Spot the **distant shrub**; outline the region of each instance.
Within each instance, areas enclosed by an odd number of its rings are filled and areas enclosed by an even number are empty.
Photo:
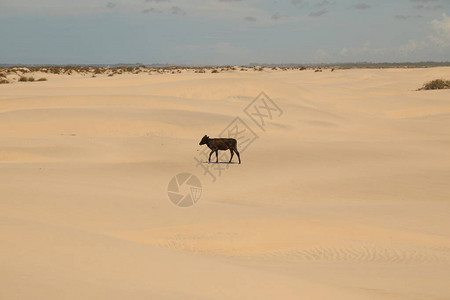
[[[34,79],[36,78],[32,77],[21,76],[18,81],[23,82],[32,82],[36,80]]]
[[[10,82],[6,79],[0,78],[0,84],[7,84]]]
[[[47,81],[47,78],[40,78],[36,81]]]
[[[219,73],[219,71],[215,69],[214,70],[213,69],[211,73]]]
[[[450,89],[450,80],[438,79],[434,80],[433,80],[424,84],[422,88],[419,88],[419,90],[433,90],[446,89]]]

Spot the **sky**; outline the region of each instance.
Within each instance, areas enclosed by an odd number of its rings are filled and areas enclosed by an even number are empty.
[[[389,62],[450,61],[450,0],[317,0],[91,0],[0,0],[0,64],[110,64],[121,63],[209,65],[240,65],[252,63],[298,63]]]

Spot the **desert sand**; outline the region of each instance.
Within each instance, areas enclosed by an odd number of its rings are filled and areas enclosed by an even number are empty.
[[[0,263],[1,299],[294,299],[450,299],[450,90],[416,91],[426,81],[450,77],[450,67],[415,69],[357,69],[316,72],[294,70],[232,71],[215,74],[183,71],[179,74],[126,74],[114,76],[51,75],[46,82],[18,82],[0,85],[0,202],[1,230]],[[227,168],[214,182],[194,160],[205,147],[197,145],[204,134],[216,137],[236,116],[241,118],[259,137],[241,154],[242,164],[218,164]],[[172,176],[182,172],[192,173],[202,181],[202,196],[194,206],[181,209],[168,200],[167,188]],[[242,111],[260,92],[264,92],[284,111],[260,128]]]

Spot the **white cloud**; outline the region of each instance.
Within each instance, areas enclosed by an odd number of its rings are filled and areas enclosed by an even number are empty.
[[[409,40],[408,42],[402,45],[393,48],[393,54],[399,57],[404,58],[406,59],[419,50],[425,47],[426,47],[426,43],[422,41],[413,40]]]
[[[331,61],[331,56],[326,50],[322,49],[318,49],[313,55],[313,58],[312,58],[315,63],[326,63]]]
[[[342,57],[348,61],[355,61],[359,60],[364,59],[371,61],[388,61],[393,59],[405,61],[409,60],[413,60],[421,55],[421,50],[430,50],[428,45],[423,41],[419,41],[414,39],[410,39],[406,43],[395,46],[389,47],[373,47],[370,42],[366,42],[360,46],[352,47],[342,48],[340,52],[341,57]]]
[[[340,54],[342,56],[359,56],[369,54],[373,54],[376,52],[380,52],[380,49],[376,50],[378,49],[371,48],[371,43],[368,41],[363,44],[359,46],[353,47],[345,47],[341,49]]]
[[[440,48],[450,48],[450,17],[445,14],[442,15],[442,19],[438,20],[439,19],[432,20],[430,23],[432,31],[432,33],[426,37],[428,38],[428,39],[431,43]]]

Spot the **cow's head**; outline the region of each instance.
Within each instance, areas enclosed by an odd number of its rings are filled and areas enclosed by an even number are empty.
[[[200,145],[206,144],[209,138],[206,134],[202,139],[199,144]]]

